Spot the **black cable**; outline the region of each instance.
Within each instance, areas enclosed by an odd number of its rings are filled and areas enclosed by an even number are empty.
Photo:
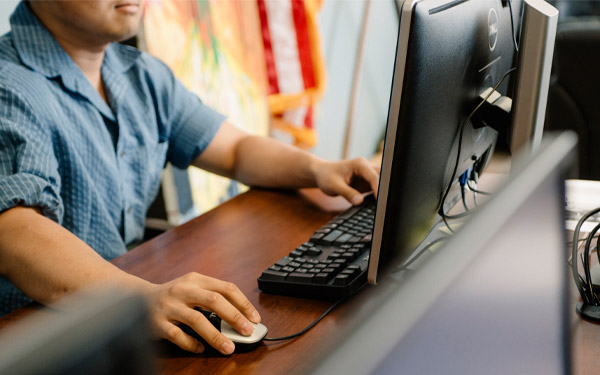
[[[578,240],[579,243],[584,242],[588,239],[584,238],[583,238]],[[572,246],[573,242],[571,241],[567,241],[566,245],[568,246]],[[600,236],[596,237],[596,238],[600,239]]]
[[[502,83],[506,77],[517,69],[514,67],[507,71],[490,91],[460,125],[459,132],[458,148],[457,153],[456,161],[450,181],[443,196],[439,213],[442,218],[452,219],[465,217],[469,213],[473,211],[473,210],[466,213],[455,215],[446,215],[444,212],[444,207],[445,201],[448,195],[451,188],[452,184],[456,177],[457,170],[460,162],[460,157],[462,145],[462,141],[464,129],[467,123],[482,105],[483,105]]]
[[[594,293],[591,289],[591,282],[588,277],[587,282],[581,278],[577,265],[577,255],[580,232],[581,228],[585,221],[595,214],[600,213],[600,207],[590,211],[583,215],[581,219],[578,222],[575,228],[573,233],[572,250],[571,259],[572,257],[572,272],[575,283],[580,294],[582,298],[586,304],[592,304],[595,299]],[[590,287],[590,295],[587,294],[585,287]],[[589,273],[589,268],[586,273],[586,279]],[[582,258],[582,264],[586,261]],[[584,287],[585,284],[589,284],[587,285]]]
[[[451,227],[448,221],[447,220],[446,216],[442,216],[442,218],[448,230],[453,234],[455,234],[455,232]]]
[[[599,235],[596,239],[596,247],[595,249],[591,249],[593,250],[591,251],[596,250],[597,257],[600,264],[600,252],[599,248],[600,244],[600,237]]]
[[[583,260],[582,262],[587,283],[592,301],[593,304],[597,306],[597,302],[600,302],[597,297],[593,291],[593,286],[591,278],[589,259],[590,255],[590,248],[592,240],[595,235],[600,229],[600,222],[593,229],[588,236],[585,244],[584,251]]]
[[[511,23],[512,37],[516,53],[517,52],[519,52],[518,44],[517,43],[515,30],[514,23],[514,18],[512,6],[512,0],[508,0],[508,3],[511,16]]]
[[[334,303],[320,316],[314,321],[301,331],[297,333],[290,335],[281,337],[273,338],[267,337],[263,338],[263,341],[280,341],[292,339],[297,337],[305,333],[313,327],[329,313],[343,300],[339,300]]]

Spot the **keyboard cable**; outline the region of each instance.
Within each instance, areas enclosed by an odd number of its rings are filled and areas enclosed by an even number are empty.
[[[289,340],[300,336],[305,333],[313,327],[327,315],[343,300],[338,300],[331,305],[324,313],[302,330],[300,332],[286,336],[273,338],[271,337],[267,337],[263,338],[263,341],[278,341]]]

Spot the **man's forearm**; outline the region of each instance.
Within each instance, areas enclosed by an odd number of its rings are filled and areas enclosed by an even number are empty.
[[[355,183],[366,182],[370,189],[377,193],[379,174],[379,167],[372,164],[363,158],[350,159],[334,162],[324,160],[305,151],[270,138],[249,135],[226,122],[221,127],[209,145],[192,163],[196,166],[221,175],[235,179],[251,186],[258,186],[272,188],[291,188],[318,187],[327,194],[334,195],[341,195],[354,204],[360,204],[363,198],[359,191],[352,187]]]
[[[141,292],[149,291],[150,283],[122,271],[105,260],[86,244],[70,232],[56,223],[40,214],[34,208],[16,207],[0,214],[0,275],[6,277],[17,287],[33,299],[44,304],[52,303],[64,296],[92,285],[102,283],[111,283]]]
[[[277,141],[273,139],[264,137],[250,136],[240,141],[236,150],[236,161],[234,169],[234,178],[248,185],[281,188],[291,188],[316,187],[314,169],[322,160],[307,152],[286,144]]]

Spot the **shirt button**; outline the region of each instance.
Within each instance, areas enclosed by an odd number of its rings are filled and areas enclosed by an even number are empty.
[[[129,214],[133,211],[133,207],[131,206],[127,208],[127,213]]]
[[[122,150],[119,155],[120,157],[124,157],[126,155],[126,151],[124,150]]]

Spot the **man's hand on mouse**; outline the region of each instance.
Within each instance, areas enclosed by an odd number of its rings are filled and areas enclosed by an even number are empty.
[[[196,307],[213,311],[236,330],[242,334],[247,336],[251,334],[254,328],[250,322],[259,323],[261,318],[256,309],[234,284],[196,273],[191,273],[164,284],[154,285],[150,295],[151,320],[157,337],[167,339],[183,349],[192,352],[199,353],[205,350],[204,346],[195,339],[185,333],[177,326],[182,323],[190,327],[206,340],[213,348],[226,355],[233,353],[235,347],[232,341],[227,338],[214,327],[201,312],[194,309]]]

